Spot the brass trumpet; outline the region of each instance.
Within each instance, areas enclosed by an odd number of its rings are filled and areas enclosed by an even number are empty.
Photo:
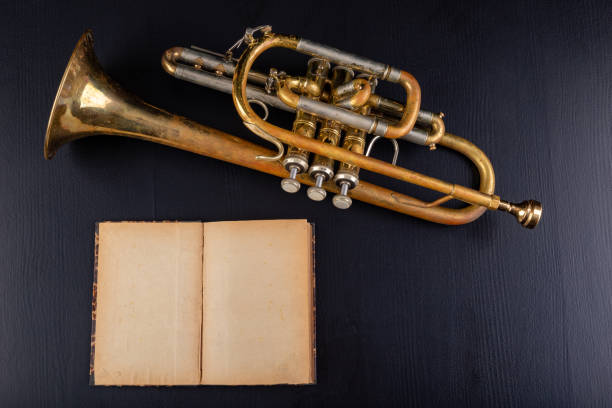
[[[474,221],[488,209],[509,212],[525,227],[534,228],[541,218],[542,208],[539,202],[531,200],[516,204],[502,200],[494,193],[495,181],[493,168],[487,156],[469,141],[446,132],[442,115],[420,109],[420,88],[418,82],[407,72],[304,39],[273,33],[268,25],[248,30],[224,55],[197,48],[172,48],[163,53],[162,65],[166,72],[178,78],[232,94],[235,107],[247,128],[276,147],[274,151],[154,107],[125,91],[104,73],[94,55],[92,31],[85,31],[75,47],[60,84],[49,119],[44,146],[44,157],[50,160],[62,144],[87,136],[103,134],[130,137],[171,146],[281,177],[281,187],[288,192],[297,192],[302,184],[309,185],[307,196],[316,201],[324,199],[327,191],[334,193],[333,205],[344,210],[355,199],[437,223],[459,225]],[[431,177],[395,165],[399,147],[397,139],[435,148],[441,145],[463,154],[473,162],[480,175],[479,191]],[[263,52],[274,47],[288,48],[311,56],[305,76],[293,77],[272,68],[268,75],[251,69],[254,62]],[[432,202],[427,202],[359,180],[359,168],[365,169],[440,192],[443,196]],[[402,104],[374,93],[378,80],[401,84],[406,94],[406,102]],[[296,113],[292,131],[267,122],[268,106]],[[373,144],[381,138],[391,139],[396,154],[392,163],[369,157]],[[440,205],[454,198],[470,205],[460,209],[448,208]],[[250,104],[261,105],[265,112],[264,119],[254,111]],[[244,46],[243,54],[237,60],[232,53]],[[366,149],[367,135],[373,135]]]

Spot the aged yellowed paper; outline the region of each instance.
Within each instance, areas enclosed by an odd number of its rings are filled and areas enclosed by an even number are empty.
[[[184,223],[144,223],[122,222],[118,223],[100,223],[98,229],[99,236],[97,264],[97,300],[95,326],[94,381],[95,385],[161,385],[200,384],[201,291],[202,239],[202,224],[198,222]]]
[[[262,221],[218,222],[204,224],[203,307],[202,384],[276,384],[283,383],[300,384],[313,382],[314,363],[313,359],[312,244],[311,225],[304,220],[268,220]]]
[[[92,377],[94,385],[186,385],[209,384],[237,385],[274,384],[306,384],[315,382],[312,241],[312,226],[305,220],[269,220],[206,223],[194,222],[107,222],[98,224],[94,329],[92,337]]]

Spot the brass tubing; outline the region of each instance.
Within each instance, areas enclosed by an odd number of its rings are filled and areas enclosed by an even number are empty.
[[[179,65],[189,67],[200,70],[216,75],[231,78],[233,75],[235,67],[233,62],[228,62],[219,57],[187,48],[183,47],[173,47],[162,53],[161,64],[163,69],[169,74],[174,76]],[[265,86],[268,76],[260,72],[251,71],[248,76],[250,81],[254,84],[261,86]]]
[[[233,82],[233,90],[232,94],[235,107],[244,122],[255,126],[286,144],[291,145],[343,162],[390,177],[437,191],[470,204],[485,206],[486,208],[494,210],[499,206],[500,198],[492,193],[484,193],[424,175],[414,171],[392,165],[386,162],[348,151],[340,147],[327,145],[316,140],[309,139],[264,121],[257,115],[249,105],[246,98],[247,75],[258,56],[269,48],[280,47],[295,49],[297,43],[294,37],[271,35],[249,47],[244,53],[237,64]],[[439,143],[443,145],[444,136]]]
[[[119,136],[143,140],[160,144],[206,156],[283,178],[289,174],[279,162],[260,161],[254,158],[259,155],[268,156],[275,154],[270,150],[213,128],[196,123],[186,118],[174,115],[145,103],[138,98],[126,92],[104,74],[96,63],[89,70],[72,68],[70,63],[61,83],[71,82],[67,88],[61,86],[52,110],[45,140],[44,157],[50,160],[64,143],[81,138],[99,134]],[[458,224],[468,222],[475,219],[473,212],[469,212],[461,218],[456,213],[447,213],[448,209],[434,208],[423,212],[423,202],[408,196],[364,182],[350,192],[355,199],[434,222],[450,224]],[[103,107],[91,105],[85,109],[83,92],[100,97],[100,102],[104,103],[104,125],[98,124],[95,110]],[[299,174],[297,180],[302,184],[313,185],[311,178],[305,174]],[[328,182],[322,187],[331,192],[337,193],[338,189],[333,182]],[[64,95],[68,90],[81,93],[77,95]],[[76,55],[80,59],[88,59],[86,55]]]
[[[297,89],[300,82],[298,78],[288,78],[282,82],[277,91],[277,95],[280,100],[284,103],[289,106],[293,109],[296,109],[298,104],[300,95],[294,92],[293,92],[292,88]]]
[[[435,143],[436,145],[441,140],[445,133],[445,125],[442,119],[441,114],[434,114],[432,118],[431,127],[431,133],[428,132],[428,137],[426,141],[426,145],[435,147]]]
[[[210,82],[220,77],[231,76],[236,68],[233,62],[228,62],[217,56],[183,47],[172,47],[162,54],[161,63],[162,67],[167,73],[180,79],[188,80],[203,85],[214,85]],[[371,93],[369,82],[364,79],[356,79],[349,85],[356,93],[338,105],[345,108],[350,109],[363,105],[367,99],[375,107],[388,108],[392,109],[392,114],[401,121],[390,127],[399,127],[405,113],[404,106],[400,103],[386,99]],[[289,78],[282,81],[276,96],[284,103],[271,105],[288,110],[296,110],[300,94],[306,91],[312,94],[321,93],[321,89],[311,82],[303,78]],[[262,73],[250,70],[248,74],[248,82],[260,85],[265,84],[267,76]],[[438,126],[427,139],[426,145],[434,144],[444,132],[444,123],[440,120],[442,126]],[[210,78],[206,84],[201,81],[192,81],[194,77],[205,75],[200,71],[204,68],[208,68],[204,72],[216,77]],[[179,73],[179,65],[186,69],[193,69],[193,72],[188,72],[190,78],[186,78],[184,74]],[[273,99],[273,95],[266,95],[268,100]],[[418,87],[416,80],[413,85]],[[399,110],[393,112],[394,108]]]
[[[397,124],[389,126],[384,136],[388,138],[399,138],[410,132],[415,125],[420,107],[421,95],[420,86],[414,77],[409,73],[405,71],[401,71],[399,83],[406,91],[407,97],[402,116]]]
[[[335,104],[347,109],[354,110],[361,107],[367,103],[372,93],[372,88],[369,81],[364,78],[357,78],[346,84],[340,86],[333,90],[332,94],[333,100],[337,102]]]
[[[382,115],[386,114],[391,116],[390,121],[396,120],[402,116],[404,111],[404,105],[398,102],[380,96],[375,94],[371,94],[368,100],[368,104],[375,110],[379,111]],[[430,132],[429,130],[425,145],[431,146],[436,144],[445,133],[445,125],[442,119],[443,115],[439,114],[432,114],[431,118],[426,123],[422,123],[417,114],[417,122],[421,125],[425,124],[432,127]]]
[[[406,101],[404,110],[401,119],[397,124],[388,126],[383,135],[388,138],[399,138],[410,132],[414,126],[419,110],[421,97],[420,86],[416,80],[412,75],[405,71],[398,70],[387,65],[341,51],[334,48],[303,39],[298,40],[294,37],[288,37],[276,34],[268,34],[267,38],[264,38],[264,43],[269,39],[275,37],[281,38],[282,37],[291,38],[291,40],[297,40],[291,48],[310,55],[318,55],[328,59],[340,65],[344,65],[361,71],[370,73],[381,79],[399,83],[406,91]]]
[[[404,105],[391,99],[385,98],[379,95],[373,94],[369,97],[368,103],[374,110],[378,110],[383,114],[391,115],[392,119],[395,120],[401,118],[404,109]]]
[[[353,110],[360,108],[366,104],[370,96],[372,91],[370,83],[366,79],[358,78],[354,82],[360,81],[354,86],[360,87],[353,95],[342,101],[336,104],[348,109]]]
[[[161,144],[203,155],[280,177],[287,177],[288,173],[278,161],[259,161],[256,156],[272,156],[274,152],[245,140],[167,112],[150,105],[124,90],[104,73],[93,53],[93,36],[88,30],[77,43],[61,81],[50,115],[44,145],[44,157],[50,160],[61,146],[71,141],[85,137],[102,134],[128,137]],[[466,155],[476,166],[480,175],[480,192],[432,178],[373,159],[354,159],[357,154],[345,151],[341,158],[335,150],[345,150],[337,147],[329,150],[329,156],[370,170],[380,168],[383,174],[436,190],[460,199],[467,198],[480,202],[491,200],[502,210],[513,214],[522,225],[528,228],[536,227],[542,213],[542,208],[539,202],[531,200],[518,204],[501,201],[493,195],[495,180],[491,164],[482,151],[468,141],[450,134],[445,134],[438,143]],[[478,205],[471,205],[461,209],[451,209],[438,206],[427,208],[435,203],[440,203],[444,198],[428,203],[400,193],[361,181],[350,193],[351,197],[378,206],[433,222],[452,225],[464,224],[473,221],[485,212],[486,208]],[[261,119],[244,102],[245,75],[234,81],[234,101],[242,117],[251,118],[262,129]],[[291,131],[279,132],[271,124],[267,129],[296,142],[297,147],[305,146],[309,151],[326,154],[327,150],[319,147],[320,142],[304,143],[308,138],[301,136],[297,137]],[[301,183],[313,186],[313,181],[305,174],[301,174],[296,179]],[[331,181],[322,185],[326,190],[336,193],[340,190]],[[242,92],[236,92],[236,87],[242,88]]]
[[[289,174],[279,162],[260,161],[254,158],[259,155],[270,156],[275,152],[213,128],[196,123],[183,117],[173,115],[165,111],[146,105],[147,110],[143,112],[138,100],[136,103],[121,107],[122,115],[128,113],[125,124],[130,126],[126,129],[114,129],[98,126],[91,126],[79,120],[61,121],[65,123],[65,131],[82,132],[81,137],[97,134],[115,135],[143,140],[160,144],[206,156],[283,178]],[[426,203],[412,197],[362,181],[348,194],[355,199],[426,220],[443,224],[456,225],[468,223],[476,219],[485,211],[485,207],[471,206],[458,210],[439,207],[425,208]],[[492,193],[493,181],[486,178],[486,165],[484,173],[479,167],[481,174],[481,189],[489,188]],[[296,178],[300,183],[311,186],[315,184],[307,174],[300,174]],[[336,194],[339,190],[331,180],[322,186],[327,190]],[[56,151],[45,149],[45,157],[50,159]],[[54,145],[54,150],[60,147]]]
[[[352,189],[349,195],[353,198],[362,201],[436,223],[451,225],[461,225],[469,223],[477,219],[487,210],[484,206],[470,205],[460,209],[454,209],[438,206],[430,207],[428,203],[394,191],[365,182],[360,181],[359,185]],[[470,159],[477,169],[480,177],[479,191],[486,194],[493,194],[495,187],[495,177],[493,168],[487,156],[478,148],[470,142],[460,137],[446,133],[439,144],[457,151]],[[438,202],[447,197],[441,197]]]

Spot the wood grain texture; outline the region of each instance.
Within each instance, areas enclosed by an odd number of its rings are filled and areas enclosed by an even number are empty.
[[[302,4],[302,15],[270,2],[184,2],[175,13],[163,1],[55,2],[31,0],[0,3],[0,124],[0,406],[300,406],[612,406],[612,210],[612,117],[612,6],[606,1],[538,2],[387,2]],[[424,108],[446,112],[447,129],[474,142],[488,154],[495,166],[499,194],[514,200],[534,197],[544,203],[544,216],[537,231],[525,231],[506,215],[491,213],[465,227],[441,227],[356,202],[348,212],[336,211],[329,202],[311,203],[304,194],[284,195],[275,178],[161,146],[109,137],[91,138],[62,149],[50,163],[42,159],[44,129],[55,92],[74,43],[85,28],[94,28],[98,57],[111,76],[150,103],[252,140],[231,106],[231,98],[169,77],[159,66],[160,52],[172,46],[193,44],[224,51],[248,26],[269,23],[279,32],[293,33],[406,69],[421,82]],[[316,224],[317,316],[317,386],[303,387],[98,389],[88,386],[90,311],[94,222],[102,220],[231,220],[305,217]],[[398,163],[440,178],[475,185],[474,173],[464,160],[442,149],[433,153],[405,145]],[[302,73],[305,59],[281,52],[274,67]],[[431,199],[432,195],[364,172],[363,178]],[[291,124],[291,117],[273,111],[270,121]],[[391,158],[390,145],[380,144],[374,154]]]

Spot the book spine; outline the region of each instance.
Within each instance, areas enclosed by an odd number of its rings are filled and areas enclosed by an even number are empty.
[[[97,295],[98,267],[99,241],[99,223],[96,222],[95,227],[94,263],[93,278],[92,293],[91,336],[90,362],[89,373],[89,385],[95,385],[95,372],[94,368],[95,354],[96,323]]]
[[[317,384],[317,358],[316,335],[316,268],[315,245],[316,241],[315,236],[315,223],[310,223],[311,229],[311,256],[310,260],[311,264],[312,281],[311,285],[312,307],[312,326],[311,330],[312,336],[312,371],[311,376],[312,380],[312,384]]]

